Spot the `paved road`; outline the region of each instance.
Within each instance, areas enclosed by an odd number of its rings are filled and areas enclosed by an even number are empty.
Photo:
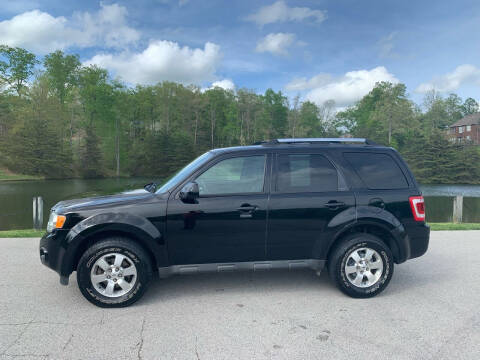
[[[335,289],[324,272],[319,279],[311,271],[186,275],[156,281],[142,300],[132,307],[124,309],[99,309],[82,298],[73,275],[69,287],[60,286],[57,275],[40,264],[37,253],[37,239],[0,239],[1,262],[0,269],[0,359],[39,358],[62,359],[353,359],[480,359],[480,231],[448,232],[433,232],[429,252],[423,257],[398,266],[386,291],[374,299],[358,300],[346,297]]]

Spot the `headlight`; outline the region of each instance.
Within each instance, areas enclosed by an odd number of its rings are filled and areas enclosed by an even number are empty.
[[[57,229],[62,228],[65,223],[66,219],[67,218],[63,215],[59,215],[54,212],[51,212],[48,223],[47,224],[47,232],[52,232],[53,229]]]

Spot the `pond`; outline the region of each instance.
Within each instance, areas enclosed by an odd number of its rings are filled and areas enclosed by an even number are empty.
[[[141,188],[146,184],[150,182],[155,181],[150,178],[109,178],[107,179],[78,179],[56,180],[14,181],[8,181],[0,182],[0,230],[19,229],[25,229],[32,228],[33,224],[32,206],[32,199],[36,196],[41,196],[44,201],[44,228],[48,219],[50,208],[61,200],[110,194],[130,190]]]
[[[463,222],[470,223],[480,223],[480,185],[422,185],[420,186],[425,198],[426,213],[427,221],[434,222],[452,222],[453,214],[453,198],[458,195],[464,195],[463,206]]]
[[[79,179],[57,180],[19,181],[8,181],[0,182],[0,230],[17,229],[26,229],[32,227],[32,197],[37,196],[42,196],[44,200],[44,226],[46,226],[49,210],[54,204],[61,200],[90,196],[103,195],[141,188],[144,184],[154,181],[161,183],[160,179],[142,178],[109,178],[107,179]],[[457,195],[464,195],[464,222],[480,222],[480,186],[472,185],[422,185],[421,188],[425,197],[427,214],[427,221],[434,222],[447,222],[452,221],[453,197]]]

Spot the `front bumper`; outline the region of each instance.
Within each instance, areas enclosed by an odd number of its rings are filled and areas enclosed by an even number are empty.
[[[39,246],[39,254],[42,264],[46,266],[59,273],[60,277],[60,283],[63,285],[68,285],[69,274],[62,274],[62,263],[65,252],[64,243],[66,235],[69,232],[65,230],[55,230],[50,233],[47,233],[41,238]]]

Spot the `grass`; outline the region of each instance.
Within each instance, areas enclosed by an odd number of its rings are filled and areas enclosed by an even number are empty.
[[[25,229],[27,230],[12,230],[0,231],[0,238],[35,238],[44,236],[45,230],[43,230]]]
[[[37,176],[28,175],[16,174],[9,171],[3,168],[0,168],[0,181],[24,180],[36,180],[43,179],[43,177]]]
[[[427,223],[429,224],[432,231],[449,230],[480,230],[480,223]]]

